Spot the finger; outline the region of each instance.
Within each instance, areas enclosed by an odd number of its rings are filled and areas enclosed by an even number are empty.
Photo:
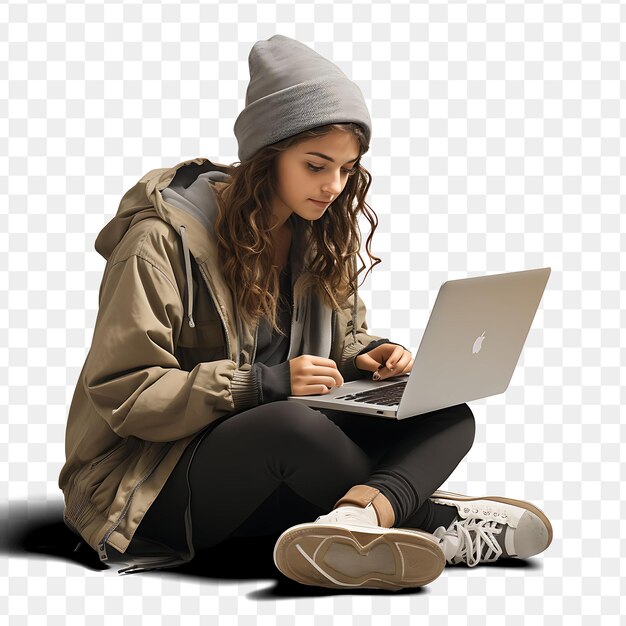
[[[325,384],[314,383],[316,384],[309,384],[298,388],[294,395],[318,395],[330,393],[333,390]]]
[[[403,349],[404,348],[399,348],[399,352],[394,351],[394,352],[384,365],[386,370],[390,372],[394,372],[398,371],[407,364],[410,359],[410,353]]]
[[[390,368],[383,368],[381,371],[381,378],[387,378],[403,374],[411,369],[413,362],[412,356],[410,352],[404,351],[403,356]]]
[[[333,381],[333,385],[341,386],[344,382],[343,376],[339,372],[339,370],[335,367],[330,367],[319,365],[315,365],[306,371],[315,376],[323,378],[324,382],[330,377]],[[322,359],[323,361],[327,361],[327,359]],[[334,364],[334,360],[330,362]]]
[[[402,371],[398,371],[397,374],[394,370],[393,376],[400,375],[402,375],[408,373],[412,370],[413,362],[414,364],[414,360],[415,359],[411,358],[408,364],[404,367]]]
[[[338,369],[331,369],[325,372],[326,376],[331,378],[333,382],[333,385],[340,386],[344,384],[343,376],[339,373]]]
[[[403,347],[397,346],[394,350],[391,355],[387,360],[387,361],[384,365],[388,371],[392,371],[399,365],[400,365],[406,351]]]
[[[324,366],[318,365],[315,368],[315,373],[319,375],[330,376],[334,381],[334,385],[341,387],[343,384],[343,377],[340,373],[336,363],[331,359],[326,359],[319,357],[325,363],[323,364],[330,363],[333,365],[322,367]]]
[[[333,390],[324,384],[314,384],[316,385],[311,385],[306,388],[311,389],[308,393],[303,395],[321,395],[330,393]]]
[[[331,359],[326,358],[315,355],[310,355],[311,361],[314,365],[323,366],[329,367],[337,370],[337,365],[335,361]]]
[[[339,387],[343,385],[343,378],[338,379],[334,376],[330,375],[331,376],[325,376],[321,377],[323,382],[325,386],[332,388]]]
[[[403,362],[401,371],[398,371],[397,374],[403,374],[408,372],[411,371],[414,360],[411,355],[410,357],[409,355],[409,360],[405,365]],[[394,369],[394,373],[396,373],[395,371]]]

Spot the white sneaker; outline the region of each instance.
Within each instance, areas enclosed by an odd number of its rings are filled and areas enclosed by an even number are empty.
[[[456,507],[459,512],[447,529],[442,525],[432,533],[440,540],[447,563],[453,565],[463,562],[472,567],[482,562],[491,562],[503,558],[527,558],[543,551],[550,545],[553,535],[551,523],[543,512],[529,502],[501,497],[472,497],[445,491],[436,491],[430,498],[434,503]]]
[[[378,526],[376,513],[370,503],[364,508],[352,506],[341,506],[309,523],[298,524],[287,529],[277,539],[273,552],[274,564],[288,578],[307,585],[346,589],[363,588],[376,588],[396,591],[408,587],[418,587],[428,584],[441,574],[445,566],[445,558],[438,539],[428,532],[412,529],[388,528]]]

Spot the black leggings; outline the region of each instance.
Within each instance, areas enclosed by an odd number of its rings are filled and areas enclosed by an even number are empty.
[[[474,416],[466,403],[402,420],[396,420],[327,409],[317,409],[286,401],[276,401],[245,410],[201,431],[188,447],[136,531],[138,535],[180,548],[186,548],[183,518],[188,499],[187,468],[197,441],[201,440],[189,471],[194,549],[209,548],[232,536],[277,535],[294,524],[315,520],[317,516],[330,512],[336,501],[354,485],[365,484],[379,489],[389,499],[395,514],[394,527],[419,528],[431,533],[437,523],[436,507],[429,498],[445,481],[472,447],[475,434]]]

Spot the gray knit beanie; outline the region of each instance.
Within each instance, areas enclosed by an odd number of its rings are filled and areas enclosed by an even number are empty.
[[[246,92],[245,107],[235,121],[234,132],[238,142],[238,155],[240,162],[250,159],[260,148],[272,144],[306,130],[331,123],[354,122],[362,126],[369,147],[371,135],[371,119],[360,88],[343,73],[340,68],[305,45],[286,36],[277,34],[266,40],[257,41],[251,49],[248,60],[250,75],[250,82]]]

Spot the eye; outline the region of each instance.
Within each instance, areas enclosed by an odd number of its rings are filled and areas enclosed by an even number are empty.
[[[345,174],[350,175],[356,173],[358,164],[351,169],[348,169],[342,168],[342,170]],[[314,172],[318,172],[324,169],[323,167],[317,167],[309,163],[307,163],[308,168],[312,171]]]

